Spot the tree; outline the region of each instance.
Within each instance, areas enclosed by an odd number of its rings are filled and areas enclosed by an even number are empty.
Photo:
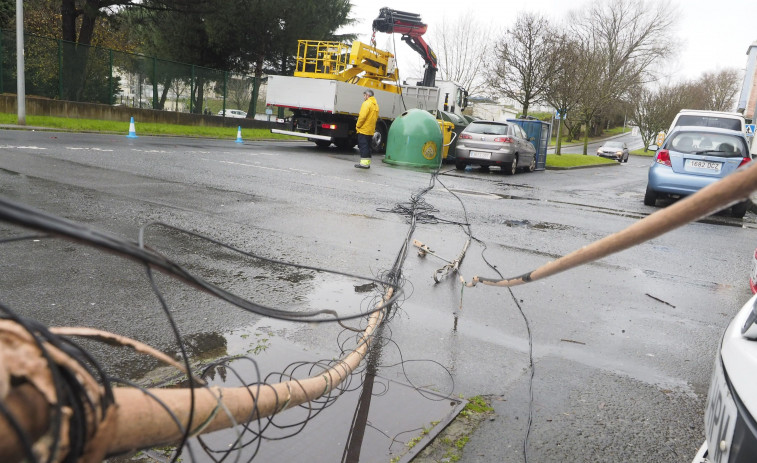
[[[0,0],[0,29],[10,29],[15,27],[15,0]]]
[[[601,58],[604,62],[600,73],[594,76],[596,87],[582,97],[579,110],[586,129],[584,141],[584,154],[587,153],[589,131],[596,115],[608,102],[618,98],[628,89],[654,80],[653,64],[667,55],[671,49],[672,37],[672,22],[676,16],[673,9],[667,1],[656,3],[652,6],[650,2],[633,0],[616,0],[606,1],[595,0],[588,8],[569,14],[570,32],[582,45],[582,49],[594,58]]]
[[[337,29],[350,22],[349,15],[352,6],[349,0],[214,0],[216,14],[208,16],[206,22],[211,46],[227,52],[233,70],[243,73],[252,72],[255,77],[247,117],[254,117],[257,104],[260,82],[267,63],[281,63],[273,67],[286,69],[288,58],[296,53],[297,38],[309,38],[320,40],[329,39]]]
[[[489,28],[482,25],[476,20],[472,10],[468,10],[464,13],[455,15],[452,20],[445,15],[440,24],[436,25],[431,36],[433,49],[437,54],[439,75],[442,80],[454,81],[462,85],[471,95],[477,95],[484,92],[487,88],[485,69],[486,64],[490,59],[491,41]]]
[[[582,47],[582,43],[562,36],[555,41],[555,59],[553,72],[546,76],[544,96],[544,100],[559,111],[562,119],[558,126],[556,154],[560,154],[563,125],[568,129],[572,139],[580,124],[575,122],[580,118],[573,116],[585,95],[590,95],[596,81],[595,76],[601,71],[603,60]]]
[[[739,90],[739,86],[741,82],[741,75],[739,70],[735,69],[724,69],[717,72],[707,72],[694,84],[701,87],[702,91],[700,103],[701,107],[692,109],[700,109],[720,111],[732,111],[735,106],[735,100]]]
[[[680,84],[663,86],[656,88],[649,86],[639,86],[629,92],[628,102],[630,109],[629,119],[632,124],[638,126],[643,143],[645,152],[659,132],[667,130],[676,114],[682,109],[689,106],[692,95],[692,86],[686,82]]]
[[[129,8],[123,13],[128,19],[132,33],[130,41],[140,43],[139,51],[147,55],[163,58],[160,63],[153,68],[153,63],[146,63],[150,69],[144,69],[141,74],[146,76],[148,82],[162,89],[155,108],[160,109],[165,107],[168,93],[177,79],[189,84],[190,92],[190,106],[193,112],[201,114],[205,105],[206,84],[224,82],[222,73],[208,71],[202,68],[228,68],[231,63],[227,52],[211,45],[205,20],[215,12],[210,8],[196,9],[189,11],[177,11],[158,8],[160,1],[152,8],[154,0],[148,0],[139,8]],[[201,68],[179,63],[190,63]]]
[[[514,28],[507,31],[494,47],[494,61],[488,69],[488,82],[492,89],[521,104],[523,117],[527,116],[531,104],[543,101],[548,78],[555,70],[555,31],[547,19],[535,13],[526,12],[518,14]]]

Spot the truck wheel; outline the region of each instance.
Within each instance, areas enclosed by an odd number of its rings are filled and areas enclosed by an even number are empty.
[[[316,139],[314,141],[318,148],[327,148],[331,145],[331,141],[326,140]]]
[[[371,141],[371,148],[373,152],[378,153],[384,153],[386,148],[387,132],[387,127],[383,121],[378,121],[376,125],[375,131],[373,137]]]

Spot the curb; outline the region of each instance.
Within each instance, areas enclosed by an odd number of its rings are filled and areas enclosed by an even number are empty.
[[[614,166],[620,166],[620,163],[604,163],[602,164],[584,165],[580,166],[560,167],[557,166],[545,167],[545,170],[569,170],[587,168],[607,167]]]

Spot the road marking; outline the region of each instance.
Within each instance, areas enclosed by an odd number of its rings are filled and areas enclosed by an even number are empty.
[[[107,149],[84,147],[66,147],[67,150],[78,150],[95,151],[108,152],[112,152],[115,151],[111,149]]]
[[[161,150],[148,150],[134,149],[134,147],[131,151],[138,152],[151,153],[155,153],[170,154],[174,152],[172,152]]]
[[[0,145],[0,148],[7,149],[24,149],[41,150],[45,150],[48,148],[33,146],[22,146],[4,145]]]

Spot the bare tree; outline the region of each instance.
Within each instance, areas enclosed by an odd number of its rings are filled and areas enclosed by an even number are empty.
[[[543,101],[548,77],[553,73],[555,64],[555,31],[547,19],[539,14],[528,12],[518,13],[515,25],[512,29],[506,31],[504,35],[494,46],[494,61],[488,68],[488,82],[493,90],[521,104],[523,116],[527,116],[530,105]]]
[[[445,15],[440,24],[436,24],[431,35],[432,47],[437,54],[439,74],[442,80],[448,80],[457,82],[467,89],[470,94],[479,94],[484,92],[487,87],[483,64],[487,62],[490,56],[490,51],[492,46],[490,28],[477,21],[472,11],[468,10],[464,14],[454,16],[452,20]]]
[[[673,119],[680,109],[690,106],[692,95],[692,86],[687,82],[674,85],[664,86],[654,89],[649,86],[640,86],[629,92],[629,104],[631,111],[629,118],[630,122],[639,127],[645,151],[659,132],[667,130]]]
[[[252,86],[252,79],[248,78],[232,78],[228,80],[227,93],[228,97],[235,108],[244,108],[249,106]]]
[[[560,155],[563,128],[568,129],[570,134],[581,124],[580,118],[575,116],[576,111],[585,95],[590,95],[596,82],[595,77],[601,71],[604,61],[587,50],[583,48],[581,43],[562,36],[555,43],[555,52],[553,70],[546,78],[544,100],[555,108],[560,113],[561,121],[558,126],[556,154]]]
[[[737,69],[732,68],[714,72],[707,72],[694,84],[702,88],[702,101],[700,101],[701,109],[720,111],[731,111],[734,109],[736,96],[739,90],[739,86],[742,80],[741,72]]]
[[[669,54],[672,42],[672,22],[675,17],[673,9],[667,1],[655,3],[643,0],[617,0],[605,1],[595,0],[588,8],[572,13],[569,18],[571,33],[582,45],[582,49],[594,57],[600,57],[605,61],[600,73],[594,76],[595,84],[594,88],[582,97],[579,109],[583,123],[586,127],[584,142],[584,154],[587,153],[589,131],[597,113],[611,101],[618,98],[629,89],[654,80],[652,64]]]

